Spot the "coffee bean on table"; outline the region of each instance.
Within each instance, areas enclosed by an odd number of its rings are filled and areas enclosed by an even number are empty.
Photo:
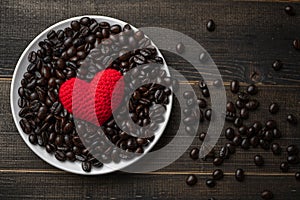
[[[276,128],[274,129],[273,130],[273,134],[274,138],[281,138],[282,134],[280,130]]]
[[[244,170],[240,168],[238,168],[235,172],[235,179],[240,182],[244,181],[245,177]]]
[[[293,42],[293,46],[296,50],[300,50],[300,40],[299,39],[295,39]]]
[[[277,124],[275,120],[268,120],[268,122],[267,120],[265,124],[267,128],[272,129],[276,128],[277,126]]]
[[[272,65],[272,67],[275,71],[279,71],[283,66],[283,65],[282,61],[278,60],[275,60]]]
[[[231,92],[235,94],[239,92],[239,86],[240,88],[239,83],[239,81],[235,80],[233,80],[232,82],[231,80],[230,87]]]
[[[295,145],[289,145],[286,149],[287,152],[289,156],[294,155],[298,155],[299,154],[299,150],[297,146]]]
[[[244,102],[240,100],[236,100],[235,105],[238,109],[241,109],[245,107],[245,103]]]
[[[271,149],[274,155],[280,155],[282,151],[282,149],[278,143],[274,143],[271,145]]]
[[[276,114],[279,110],[279,105],[276,103],[271,103],[269,107],[269,112],[272,114]]]
[[[248,150],[250,147],[250,142],[248,138],[244,138],[243,140],[242,138],[241,147],[243,149]]]
[[[248,102],[249,100],[249,95],[247,93],[243,92],[239,92],[238,95],[238,99],[244,102]]]
[[[235,134],[234,129],[230,127],[226,129],[225,132],[225,136],[228,140],[232,140],[234,138]]]
[[[216,181],[213,179],[207,179],[206,182],[207,187],[210,187],[211,188],[215,186],[216,185]]]
[[[176,47],[176,51],[180,54],[181,54],[185,51],[185,47],[183,43],[182,42],[178,42],[180,43],[177,43]]]
[[[215,180],[219,180],[223,178],[224,176],[224,174],[222,170],[221,169],[217,169],[215,170],[214,170],[212,174],[212,178]]]
[[[229,148],[228,150],[227,146],[223,146],[220,150],[219,155],[219,157],[224,159],[228,159],[230,154],[229,152]]]
[[[215,22],[211,19],[207,22],[206,27],[209,32],[213,32],[214,31],[216,27]]]
[[[300,159],[298,155],[291,155],[287,157],[287,162],[290,164],[299,164],[300,163]]]
[[[243,125],[243,121],[242,118],[238,117],[237,117],[234,122],[234,126],[239,128],[240,127]]]
[[[232,142],[237,146],[239,146],[241,144],[242,140],[241,136],[237,135],[233,138]]]
[[[260,139],[259,142],[261,148],[265,150],[269,150],[270,148],[270,143],[267,141],[263,139]]]
[[[247,89],[247,93],[251,95],[254,95],[258,93],[258,89],[256,85],[252,84],[248,86]]]
[[[196,184],[198,180],[196,176],[194,175],[188,175],[186,179],[186,183],[187,185],[192,186]]]
[[[248,110],[252,111],[256,110],[259,106],[259,102],[256,100],[249,100],[245,105],[245,106]]]
[[[250,143],[254,149],[255,148],[259,145],[259,138],[257,136],[253,136],[250,140]]]
[[[234,102],[228,102],[226,105],[226,109],[228,112],[235,113],[236,111],[235,107],[233,103]]]
[[[280,167],[281,171],[284,172],[288,172],[289,168],[288,162],[281,162]]]
[[[219,157],[218,157],[213,160],[213,164],[216,166],[219,166],[223,163],[224,159]]]
[[[272,192],[268,190],[265,190],[261,192],[261,198],[265,200],[269,200],[273,199],[273,193]]]
[[[254,162],[256,166],[262,166],[264,164],[264,160],[262,156],[260,155],[255,155],[254,158]]]
[[[295,175],[295,177],[297,181],[300,181],[300,172],[296,172]]]
[[[240,111],[240,117],[243,119],[248,119],[249,117],[249,112],[246,108],[242,108]]]
[[[197,160],[199,157],[199,149],[198,148],[194,148],[193,149],[192,148],[190,152],[190,156],[193,160]]]
[[[296,125],[297,123],[297,118],[292,114],[288,114],[287,119],[287,121],[291,124]]]
[[[230,154],[234,154],[236,152],[236,148],[233,142],[229,142],[228,144],[227,142],[225,146],[228,148]]]

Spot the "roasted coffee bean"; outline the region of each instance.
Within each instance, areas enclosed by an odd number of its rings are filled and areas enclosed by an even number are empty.
[[[92,168],[91,164],[92,163],[88,161],[84,161],[83,163],[82,161],[82,169],[86,172],[90,172],[91,170],[91,166]]]
[[[247,89],[247,93],[251,95],[254,95],[258,93],[258,89],[256,85],[252,84],[248,86]]]
[[[121,31],[122,30],[120,25],[116,24],[110,27],[110,29],[111,33],[116,34],[120,33]]]
[[[259,138],[257,136],[253,136],[250,140],[250,143],[253,148],[256,148],[259,144]]]
[[[270,143],[267,141],[263,139],[260,139],[259,142],[261,148],[265,150],[269,150],[270,148]]]
[[[290,164],[299,164],[300,163],[300,159],[298,155],[291,155],[287,157],[287,162]]]
[[[226,109],[228,112],[235,113],[236,111],[234,104],[232,102],[228,102],[226,105]]]
[[[275,60],[272,65],[272,67],[275,71],[279,71],[283,66],[283,65],[282,61],[278,60]]]
[[[231,143],[226,143],[226,147],[228,148],[230,154],[234,154],[236,152],[236,148],[233,142],[229,142]]]
[[[243,119],[248,119],[249,117],[249,112],[246,108],[242,108],[240,111],[240,117]]]
[[[272,120],[270,120],[266,121],[266,124],[265,124],[267,128],[272,129],[276,128],[277,126],[277,125],[276,121]]]
[[[32,51],[31,51],[28,56],[28,61],[32,63],[34,63],[36,61],[37,57],[36,52]]]
[[[280,170],[283,172],[288,172],[289,168],[288,162],[281,162],[280,166]]]
[[[197,102],[200,108],[206,108],[207,107],[207,103],[205,99],[201,98],[197,100]]]
[[[187,185],[192,186],[196,184],[198,180],[196,176],[194,175],[188,175],[186,179],[186,183]]]
[[[183,43],[182,42],[178,42],[180,43],[177,43],[176,47],[176,51],[180,54],[181,54],[185,51],[185,47]]]
[[[221,169],[218,169],[214,170],[212,174],[212,178],[215,180],[221,180],[224,176],[224,174],[222,170]]]
[[[209,96],[210,98],[210,94],[208,88],[203,89],[201,91],[203,96],[208,98]]]
[[[241,147],[243,149],[248,150],[250,147],[250,140],[248,138],[244,138],[243,140],[242,138]]]
[[[244,170],[240,168],[236,170],[235,173],[235,179],[240,182],[244,181],[245,177]]]
[[[146,63],[146,61],[145,57],[139,54],[137,56],[136,54],[133,58],[133,60],[136,64],[141,65]]]
[[[199,84],[199,86],[201,90],[206,89],[207,89],[207,85],[204,81],[200,81]]]
[[[293,114],[289,114],[287,117],[287,121],[291,124],[296,125],[297,123],[297,119]]]
[[[286,6],[285,6],[284,10],[286,14],[290,15],[291,16],[295,16],[296,13],[295,12],[294,8],[292,6],[288,5]]]
[[[216,26],[214,21],[211,19],[207,22],[206,27],[209,32],[213,32],[214,31]]]
[[[255,165],[260,166],[262,166],[264,164],[264,160],[262,156],[260,155],[255,155],[254,157],[254,161]]]
[[[41,108],[40,106],[38,113],[37,112],[37,117],[41,120],[43,120],[47,115],[48,110],[47,107],[43,106]]]
[[[228,140],[232,140],[234,138],[235,134],[234,129],[229,127],[229,129],[228,127],[225,131],[225,136]]]
[[[299,154],[299,150],[297,146],[295,145],[289,145],[286,149],[287,152],[289,156],[292,155],[298,155]]]
[[[219,166],[223,163],[224,159],[219,157],[218,157],[213,160],[213,164],[216,166]]]
[[[225,146],[224,146],[220,149],[219,156],[220,158],[227,159],[229,158],[229,151],[227,147]]]
[[[256,100],[251,100],[249,101],[245,104],[245,106],[246,108],[251,111],[256,110],[259,106],[259,102]]]
[[[295,39],[293,42],[293,46],[296,50],[300,50],[300,40],[299,39]]]
[[[273,199],[273,193],[272,192],[268,190],[265,190],[261,192],[261,198],[265,200],[269,200]]]
[[[199,135],[199,139],[200,141],[204,141],[205,137],[206,137],[206,133],[205,132],[201,132]]]
[[[273,128],[273,134],[274,138],[281,138],[282,134],[281,135],[280,129],[279,131],[276,127],[274,130]]]
[[[248,128],[246,126],[242,125],[242,126],[238,128],[238,133],[239,131],[240,135],[246,135],[248,130]]]
[[[64,139],[62,135],[57,135],[55,141],[55,145],[60,146],[62,146],[64,141]]]
[[[49,153],[53,153],[55,150],[55,146],[51,144],[47,144],[45,147],[47,152]]]
[[[198,148],[194,148],[193,149],[192,148],[190,152],[190,156],[193,160],[197,160],[199,157],[199,149]]]
[[[279,110],[279,105],[276,103],[271,103],[269,107],[269,112],[272,114],[276,114]]]
[[[237,117],[234,122],[234,126],[237,127],[241,127],[243,125],[243,121],[242,118],[238,117]]]
[[[232,140],[235,145],[238,146],[241,144],[242,140],[241,136],[238,136],[238,135],[234,137],[233,140]]]
[[[55,152],[55,158],[60,161],[65,161],[66,160],[66,156],[64,152],[58,150],[58,151]]]
[[[210,187],[211,188],[215,186],[216,185],[216,181],[213,179],[207,179],[206,182],[207,187]]]
[[[238,95],[238,99],[244,102],[248,102],[249,100],[249,95],[247,93],[243,92],[239,92]]]
[[[236,100],[235,105],[238,109],[241,109],[245,107],[245,103],[244,102],[240,100]]]
[[[204,115],[207,120],[210,121],[212,117],[212,110],[211,109],[207,109],[206,111],[205,109],[205,114]]]
[[[230,85],[230,89],[232,93],[238,93],[239,91],[239,86],[240,88],[239,83],[239,81],[235,80],[231,81]]]
[[[35,134],[31,134],[30,133],[29,138],[30,143],[35,144],[33,145],[37,144],[37,138]]]
[[[296,172],[295,175],[295,179],[298,181],[300,181],[300,172]]]

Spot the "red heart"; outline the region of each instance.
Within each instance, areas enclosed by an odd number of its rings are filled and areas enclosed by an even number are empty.
[[[73,78],[67,81],[62,84],[59,90],[59,98],[62,104],[67,111],[73,114],[74,117],[90,122],[96,125],[100,126],[109,119],[112,114],[116,109],[121,102],[124,94],[124,81],[120,72],[116,70],[112,69],[107,69],[96,74],[93,80],[89,83],[77,78]],[[112,102],[112,96],[115,86],[119,80],[116,90],[114,94],[114,99]]]

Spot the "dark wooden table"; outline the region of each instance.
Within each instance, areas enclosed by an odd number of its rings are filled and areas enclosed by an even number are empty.
[[[300,1],[289,2],[296,9],[297,15],[293,17],[286,15],[283,10],[288,1],[215,1],[205,0],[201,1],[193,0],[182,1],[176,0],[135,1],[123,0],[112,0],[108,2],[93,0],[88,0],[81,3],[77,1],[63,1],[49,0],[35,1],[1,0],[0,11],[0,116],[0,199],[160,199],[168,198],[173,199],[207,199],[212,196],[218,199],[259,199],[260,191],[267,189],[272,190],[276,199],[300,199],[300,182],[295,181],[294,172],[300,170],[299,166],[291,168],[290,173],[280,173],[279,164],[285,156],[274,157],[271,152],[258,149],[251,149],[247,151],[240,150],[220,167],[224,170],[225,176],[223,180],[218,182],[216,187],[210,189],[205,186],[205,179],[210,177],[211,172],[215,167],[209,162],[194,161],[189,158],[188,151],[174,163],[165,168],[155,172],[143,174],[130,174],[118,172],[100,176],[81,176],[68,173],[54,168],[37,157],[27,146],[21,138],[13,122],[9,101],[10,87],[13,72],[18,59],[22,52],[32,39],[47,27],[59,21],[75,16],[90,14],[111,16],[129,22],[137,27],[154,26],[167,28],[179,31],[195,39],[206,48],[218,66],[221,73],[227,89],[229,81],[233,79],[239,80],[244,84],[255,82],[261,90],[257,96],[261,103],[260,109],[251,116],[252,120],[265,120],[269,118],[276,119],[284,136],[279,142],[284,146],[291,143],[300,145],[300,126],[291,126],[285,123],[286,115],[292,113],[300,117],[300,52],[292,48],[292,40],[300,37]],[[200,76],[194,75],[192,67],[182,60],[168,52],[164,52],[168,64],[179,70],[193,83],[200,80]],[[174,114],[171,118],[168,126],[161,140],[157,146],[161,146],[171,138],[178,115]],[[239,167],[246,169],[246,180],[241,183],[234,180],[233,171]],[[281,104],[280,113],[271,117],[267,110],[268,106],[273,100]],[[185,177],[191,173],[196,174],[199,180],[195,187],[190,187],[185,184]],[[253,163],[253,156],[258,153],[265,157],[265,167],[257,168]],[[283,70],[276,72],[272,70],[271,64],[277,58],[284,62]],[[212,19],[217,23],[216,31],[211,33],[206,30],[205,26],[207,19]],[[191,148],[201,144],[196,137]],[[219,141],[218,146],[225,143],[223,134]],[[205,131],[207,127],[207,123],[201,125],[201,130]],[[174,111],[179,110],[175,105]],[[228,99],[232,94],[228,92]]]

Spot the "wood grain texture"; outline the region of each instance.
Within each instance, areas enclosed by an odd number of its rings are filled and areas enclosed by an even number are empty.
[[[292,48],[292,40],[300,36],[299,15],[292,17],[286,15],[283,10],[285,3],[257,2],[211,1],[207,0],[201,1],[192,0],[184,1],[177,0],[149,1],[144,0],[140,1],[112,0],[109,4],[101,1],[88,0],[83,7],[77,1],[49,1],[43,0],[38,4],[22,1],[12,1],[4,0],[1,6],[1,16],[3,20],[1,24],[0,69],[0,76],[11,76],[18,59],[24,49],[35,36],[52,24],[67,18],[86,14],[105,15],[118,18],[129,22],[137,27],[154,26],[168,28],[179,31],[195,39],[208,51],[218,66],[225,80],[229,80],[233,78],[250,82],[252,73],[257,72],[258,76],[255,81],[274,84],[299,84],[300,75],[297,70],[300,66],[300,54]],[[166,58],[170,65],[184,70],[186,76],[190,79],[196,79],[192,72],[192,67],[176,57],[166,53]],[[285,64],[284,70],[275,73],[270,66],[275,59],[281,59]],[[212,33],[206,31],[205,24],[208,19],[213,19],[217,25],[216,31]],[[296,10],[300,10],[300,4],[292,3]]]
[[[102,176],[79,176],[56,169],[40,159],[29,149],[21,138],[14,124],[10,108],[9,95],[12,73],[19,57],[30,41],[42,31],[56,22],[75,16],[90,14],[111,16],[128,22],[137,27],[155,26],[173,29],[186,34],[199,42],[210,54],[218,66],[228,91],[228,82],[233,79],[241,80],[243,86],[253,81],[259,85],[260,90],[257,96],[261,103],[259,110],[254,112],[248,121],[274,119],[278,121],[280,129],[283,133],[283,138],[277,141],[284,147],[292,143],[300,145],[300,125],[295,127],[285,123],[286,115],[293,112],[300,120],[300,53],[292,48],[292,40],[300,37],[300,4],[298,0],[265,0],[261,1],[245,0],[234,1],[189,0],[185,1],[175,0],[134,1],[124,0],[112,0],[108,2],[97,0],[88,0],[83,3],[75,0],[55,1],[46,0],[38,1],[12,0],[2,0],[0,7],[0,125],[0,200],[25,199],[202,199],[213,197],[219,199],[259,199],[259,192],[265,189],[272,190],[276,199],[291,200],[300,198],[300,186],[294,177],[294,172],[300,170],[299,166],[292,166],[289,174],[281,173],[278,164],[285,159],[285,155],[274,157],[271,152],[258,149],[252,149],[245,151],[240,149],[220,167],[225,173],[225,179],[218,182],[216,188],[210,189],[205,186],[205,180],[215,168],[210,162],[194,161],[189,158],[189,150],[194,147],[198,147],[202,144],[196,137],[190,148],[174,163],[156,172],[140,174],[129,174],[118,172]],[[197,83],[201,78],[199,74],[195,74],[195,69],[186,62],[173,54],[163,51],[168,64],[184,74],[199,94]],[[165,132],[155,148],[161,148],[173,138],[179,118],[180,107],[175,102],[169,123]],[[234,170],[241,166],[246,172],[246,180],[242,183],[235,181],[233,176]],[[268,112],[268,105],[273,101],[281,104],[280,112],[272,117]],[[198,182],[194,187],[188,187],[185,183],[186,176],[191,173],[197,174]],[[261,168],[255,166],[252,159],[256,153],[265,157],[265,166]],[[282,9],[287,3],[293,5],[297,12],[295,17],[287,16]],[[284,68],[278,72],[272,71],[271,64],[276,58],[284,61]],[[213,19],[217,25],[216,31],[212,33],[206,31],[205,24],[208,19]],[[219,149],[226,140],[222,134],[216,148]],[[208,126],[207,121],[200,126],[200,131],[206,131]],[[231,93],[227,91],[228,99],[234,99]],[[224,129],[230,125],[226,123]],[[201,73],[210,73],[208,70]]]

